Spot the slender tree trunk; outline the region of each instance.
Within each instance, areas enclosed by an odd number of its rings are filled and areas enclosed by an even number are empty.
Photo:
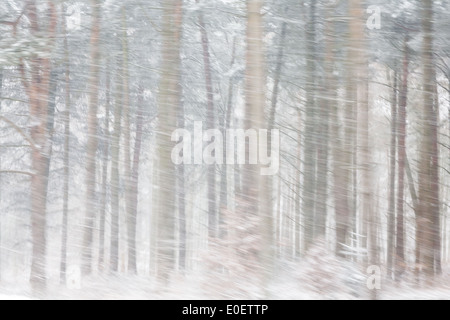
[[[276,115],[277,108],[279,97],[279,90],[283,66],[284,50],[286,40],[287,28],[287,23],[283,22],[281,26],[280,40],[278,50],[275,69],[273,89],[272,92],[271,105],[268,123],[269,134],[268,135],[268,150],[272,151],[272,129],[275,129]],[[274,183],[274,177],[268,177],[268,184],[272,190]],[[298,234],[294,231],[293,235],[295,240],[294,241],[294,253],[297,254],[296,238],[295,238]],[[296,173],[297,183],[297,187],[299,184],[299,175],[300,174]],[[294,216],[297,216],[297,212],[296,210]],[[279,212],[281,208],[277,207],[278,211]],[[293,229],[297,230],[296,225]],[[280,177],[277,178],[280,180]],[[294,203],[297,205],[297,202]]]
[[[211,62],[209,50],[209,41],[203,14],[201,10],[199,16],[199,25],[201,34],[202,42],[203,58],[207,99],[207,129],[214,129],[215,125],[215,113],[214,98],[212,78]],[[214,239],[217,235],[217,220],[216,187],[216,170],[215,165],[210,165],[208,168],[208,221],[209,237]],[[197,3],[200,3],[200,0],[196,0]],[[213,158],[216,155],[212,154]]]
[[[350,201],[352,198],[350,195],[350,186],[352,173],[355,168],[350,167],[353,162],[356,131],[356,126],[355,119],[357,100],[357,90],[358,82],[356,76],[358,65],[355,65],[355,59],[358,59],[360,55],[358,42],[362,40],[359,37],[359,24],[353,11],[358,4],[352,3],[349,7],[349,16],[352,17],[349,24],[348,38],[348,48],[346,62],[346,66],[347,72],[345,82],[346,98],[344,116],[344,143],[336,140],[337,146],[334,158],[335,163],[334,174],[334,184],[336,219],[336,254],[341,257],[345,256],[344,252],[347,241],[350,224]],[[334,121],[339,121],[335,117]]]
[[[266,87],[266,69],[263,38],[263,25],[262,8],[265,1],[257,0],[247,0],[247,41],[246,64],[245,93],[246,98],[245,125],[246,129],[252,128],[267,129],[267,123],[265,119]],[[259,217],[259,230],[261,237],[261,249],[258,255],[259,264],[262,268],[261,272],[262,286],[267,297],[266,286],[272,272],[272,265],[273,255],[272,251],[273,241],[272,233],[273,229],[272,208],[272,189],[269,184],[270,180],[267,176],[261,176],[261,165],[246,165],[243,178],[243,197],[247,211],[246,213],[250,218],[255,212]],[[259,148],[263,147],[260,142]]]
[[[228,208],[228,166],[226,162],[227,156],[227,151],[224,147],[223,161],[224,165],[223,164],[221,174],[220,197],[219,224],[219,236],[223,239],[226,235],[226,224],[225,219],[223,214]],[[234,110],[234,88],[233,77],[231,76],[228,83],[228,99],[225,112],[225,116],[221,118],[223,118],[222,128],[225,139],[226,139],[226,131],[230,128],[232,117]],[[233,40],[233,46],[231,60],[230,65],[230,69],[234,67],[235,62],[236,58],[236,37]],[[226,141],[224,141],[224,142],[226,146]]]
[[[369,91],[369,58],[367,49],[368,43],[365,34],[363,7],[363,0],[352,0],[350,4],[353,12],[354,26],[352,22],[352,27],[355,27],[355,40],[359,39],[357,50],[359,51],[358,68],[356,71],[356,80],[360,83],[358,99],[360,103],[358,109],[358,123],[361,127],[358,131],[359,139],[358,153],[360,156],[361,161],[359,165],[361,171],[362,191],[362,206],[363,210],[362,215],[362,221],[367,227],[368,245],[367,243],[368,256],[368,265],[378,265],[377,223],[377,215],[376,206],[374,209],[374,196],[375,192],[373,184],[372,158],[370,132],[370,114]],[[374,301],[377,297],[377,290],[371,290],[371,297]]]
[[[316,131],[316,94],[315,90],[316,80],[316,25],[316,0],[310,0],[310,16],[306,34],[307,60],[306,75],[307,73],[306,94],[306,114],[304,136],[305,134],[304,151],[304,176],[302,202],[302,213],[305,220],[304,235],[304,240],[305,251],[307,251],[312,243],[314,235],[315,192],[316,174],[316,160],[314,156],[317,150],[315,133]]]
[[[177,171],[178,169],[178,199],[179,221],[179,265],[180,269],[184,271],[186,268],[187,232],[186,209],[186,205],[185,170],[185,165],[179,165]],[[180,110],[178,116],[178,128],[185,128],[184,117],[184,107],[181,102],[179,105]]]
[[[70,117],[71,101],[70,78],[70,63],[67,30],[67,26],[64,18],[63,26],[64,40],[65,70],[65,110],[63,120],[64,124],[64,168],[63,197],[63,207],[62,230],[61,255],[60,268],[60,284],[66,284],[67,260],[68,227],[69,192],[70,168],[69,169],[70,161]]]
[[[397,208],[396,257],[395,265],[396,267],[396,274],[402,274],[404,270],[405,253],[405,249],[404,213],[404,203],[405,169],[406,147],[407,125],[407,104],[408,90],[409,68],[409,56],[408,37],[407,34],[404,43],[403,75],[400,92],[398,118],[398,126],[397,130],[398,136],[398,183],[397,204]]]
[[[134,147],[133,162],[131,173],[130,191],[131,195],[132,211],[130,215],[132,218],[130,225],[131,225],[131,231],[129,231],[129,239],[132,243],[128,245],[130,250],[131,247],[131,253],[129,252],[129,265],[128,270],[137,274],[136,237],[137,218],[139,199],[139,180],[140,160],[142,145],[144,114],[144,90],[142,86],[139,88],[138,109],[136,119],[136,135]]]
[[[441,253],[435,250],[435,241],[440,240],[439,228],[435,225],[440,219],[439,169],[438,152],[438,104],[436,100],[434,87],[436,79],[433,57],[433,0],[423,0],[422,26],[424,35],[423,44],[422,58],[423,72],[423,109],[421,125],[422,133],[422,138],[419,152],[420,156],[419,163],[419,190],[420,218],[417,222],[420,229],[422,238],[419,239],[420,249],[420,261],[423,267],[428,280],[431,281],[440,268],[436,264],[436,255]]]
[[[393,89],[391,99],[391,131],[390,154],[390,172],[389,193],[388,216],[388,230],[387,253],[387,266],[389,274],[392,278],[393,272],[393,260],[395,227],[395,205],[396,185],[395,181],[396,175],[397,132],[397,102],[398,80],[397,70],[394,70]]]
[[[325,238],[326,234],[326,228],[328,208],[328,187],[329,159],[330,127],[330,112],[332,104],[335,103],[335,80],[333,75],[334,69],[334,50],[335,46],[334,41],[334,23],[331,18],[334,11],[334,5],[326,6],[326,15],[327,21],[325,27],[325,62],[324,60],[325,78],[323,81],[319,109],[319,128],[318,149],[317,178],[316,211],[314,225],[315,226],[314,237]]]
[[[111,155],[112,159],[111,168],[111,222],[110,268],[110,272],[119,272],[119,221],[120,207],[119,209],[120,201],[120,176],[119,172],[120,154],[120,140],[122,131],[123,97],[123,82],[120,76],[116,74],[116,100],[114,112],[114,129],[113,136],[111,140]],[[117,65],[119,66],[119,71],[122,64],[121,56],[119,57]]]
[[[33,175],[31,181],[31,221],[33,245],[31,273],[31,282],[33,290],[36,294],[42,294],[46,286],[46,194],[47,190],[45,181],[49,178],[46,174],[46,167],[49,160],[50,143],[47,130],[48,114],[48,106],[50,86],[51,63],[49,58],[43,58],[35,57],[30,61],[31,75],[31,80],[26,86],[30,103],[30,115],[32,125],[30,129],[31,134],[31,138],[34,143],[31,156],[32,160]],[[30,21],[31,33],[35,35],[41,32],[38,19],[38,13],[35,0],[31,0],[28,6],[28,17]],[[48,5],[49,15],[47,35],[49,39],[53,40],[55,36],[57,23],[57,15],[55,5],[49,0]]]
[[[100,54],[99,42],[100,40],[100,22],[101,6],[98,0],[91,0],[92,16],[92,20],[90,46],[90,56],[91,62],[89,78],[89,107],[87,125],[88,123],[88,135],[86,159],[86,181],[85,216],[83,242],[83,274],[90,274],[92,270],[92,259],[94,224],[95,215],[97,206],[96,203],[96,156],[98,144],[97,131],[98,123],[97,125],[99,90]]]
[[[128,272],[132,274],[137,274],[136,247],[137,208],[136,198],[134,195],[134,187],[131,164],[131,122],[130,120],[131,112],[129,86],[129,73],[128,30],[126,5],[124,5],[122,9],[122,50],[123,58],[122,62],[123,96],[123,102],[124,134],[124,162],[125,166],[124,179],[125,188],[126,208],[127,234],[128,258]]]
[[[99,236],[99,267],[100,271],[105,271],[105,229],[107,209],[108,191],[108,169],[110,150],[110,131],[111,99],[111,79],[110,64],[110,60],[108,57],[107,61],[106,82],[106,94],[105,117],[104,129],[103,138],[103,157],[102,180],[102,185],[100,217]]]
[[[179,86],[180,76],[180,58],[183,11],[183,2],[179,0],[164,0],[163,5],[162,48],[161,76],[159,85],[158,110],[157,150],[159,170],[158,187],[155,193],[159,202],[155,212],[157,216],[157,278],[166,284],[175,265],[175,250],[174,246],[175,240],[175,202],[173,188],[176,182],[174,165],[171,159],[171,145],[168,136],[175,130],[177,122],[177,112],[180,101],[180,90]]]
[[[441,220],[441,203],[440,198],[441,194],[440,189],[440,165],[439,161],[440,157],[440,143],[439,139],[440,133],[440,106],[436,71],[434,69],[434,80],[433,84],[434,88],[434,107],[432,117],[433,122],[432,133],[432,159],[433,163],[432,174],[432,193],[439,198],[432,199],[436,202],[433,203],[433,218],[432,222],[433,226],[433,245],[434,255],[435,275],[442,275],[442,251]]]

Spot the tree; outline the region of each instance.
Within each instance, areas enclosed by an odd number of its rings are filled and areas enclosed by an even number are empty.
[[[65,19],[63,23],[64,43],[65,67],[65,103],[64,126],[64,175],[63,198],[63,208],[62,231],[61,251],[60,274],[60,280],[61,284],[66,284],[67,260],[68,227],[69,196],[70,164],[70,117],[71,101],[70,78],[70,62],[67,31],[67,23]]]
[[[263,39],[263,26],[262,9],[264,1],[260,0],[247,0],[247,35],[245,89],[245,129],[258,128],[267,128],[267,124],[264,115],[266,100],[266,76],[265,72],[266,68]],[[266,176],[261,176],[260,165],[246,165],[243,175],[243,181],[242,198],[245,204],[242,214],[246,214],[250,218],[255,215],[259,218],[259,225],[258,227],[261,239],[261,247],[258,254],[259,264],[262,269],[262,286],[266,285],[272,273],[272,247],[273,243],[272,236],[273,223],[272,219],[272,189],[268,182],[272,181]],[[262,143],[260,138],[259,148],[267,148]],[[249,159],[249,148],[246,149],[247,155],[246,159]]]
[[[407,124],[407,106],[408,90],[409,68],[409,49],[408,45],[409,37],[407,33],[404,42],[404,52],[402,78],[400,90],[397,131],[398,139],[398,174],[397,209],[396,256],[395,266],[400,268],[404,264],[405,256],[405,248],[404,213],[404,201],[405,171]],[[402,273],[404,270],[398,270],[398,273]]]
[[[90,51],[91,64],[89,77],[89,107],[87,124],[88,126],[88,136],[86,160],[86,182],[85,217],[83,241],[83,272],[87,274],[91,273],[92,267],[92,250],[95,214],[97,209],[96,200],[96,156],[98,145],[98,124],[97,122],[99,97],[98,99],[100,64],[100,57],[101,55],[99,46],[100,34],[100,23],[101,5],[98,0],[91,0],[92,16]]]
[[[29,62],[29,80],[26,74],[25,65],[23,60],[20,67],[22,74],[22,81],[29,99],[31,123],[31,140],[33,143],[31,156],[32,160],[33,175],[31,181],[31,218],[33,245],[33,249],[31,273],[31,283],[35,292],[39,293],[46,288],[46,205],[47,200],[46,196],[47,190],[46,186],[48,177],[47,167],[50,160],[50,142],[48,130],[48,108],[50,89],[51,65],[50,58],[43,58],[35,55]],[[39,16],[35,0],[29,2],[24,11],[25,11],[30,22],[30,31],[34,36],[38,36],[42,31],[45,35],[45,38],[48,42],[47,52],[49,51],[56,35],[57,23],[57,12],[55,4],[48,0],[48,24],[45,30],[41,29]]]
[[[436,245],[440,242],[440,210],[439,159],[438,136],[439,103],[434,88],[436,78],[433,54],[433,1],[429,0],[423,1],[422,14],[423,43],[422,54],[423,78],[423,103],[421,127],[421,140],[419,152],[420,156],[419,163],[419,197],[420,215],[417,219],[417,227],[420,232],[420,236],[417,243],[419,247],[418,252],[420,265],[423,265],[424,271],[430,281],[435,274],[439,274],[441,269],[440,262],[440,246]]]
[[[119,272],[119,224],[120,202],[120,175],[119,171],[120,155],[120,139],[122,132],[123,97],[124,92],[122,79],[117,74],[116,79],[116,95],[117,95],[114,108],[114,130],[111,142],[111,190],[111,228],[110,251],[110,272]],[[119,55],[117,64],[120,71],[120,67],[122,64],[121,57]]]
[[[157,220],[157,268],[158,279],[163,282],[167,282],[174,267],[175,259],[174,240],[175,212],[174,197],[172,188],[175,184],[175,169],[171,157],[171,151],[169,137],[176,128],[178,103],[180,103],[180,89],[178,84],[180,79],[180,53],[183,10],[181,0],[164,0],[163,4],[162,49],[162,56],[158,97],[158,112],[157,149],[159,172],[156,194],[158,202],[154,212]]]
[[[316,63],[315,59],[316,53],[316,0],[311,0],[310,4],[309,21],[306,34],[307,48],[307,53],[306,60],[307,65],[306,70],[307,77],[306,84],[306,110],[305,129],[304,133],[305,137],[304,157],[304,176],[302,202],[302,212],[305,220],[304,239],[305,250],[307,251],[312,243],[314,236],[315,199],[314,192],[316,185],[316,162],[315,155],[317,154],[316,135],[316,122],[317,118],[316,109]]]
[[[389,177],[390,177],[389,184],[388,216],[388,226],[387,233],[388,231],[387,249],[387,266],[389,274],[392,276],[393,272],[393,254],[395,245],[394,241],[395,229],[395,211],[396,179],[397,141],[397,117],[398,113],[397,109],[398,85],[398,74],[396,70],[394,71],[391,100],[391,131]]]

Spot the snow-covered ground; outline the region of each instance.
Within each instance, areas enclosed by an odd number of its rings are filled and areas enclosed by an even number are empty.
[[[41,298],[55,300],[212,300],[260,299],[279,300],[349,300],[370,299],[370,293],[366,286],[365,277],[350,265],[320,259],[315,262],[310,260],[300,264],[284,264],[276,270],[276,277],[269,286],[268,297],[261,294],[256,286],[252,287],[252,281],[250,273],[246,278],[233,280],[229,278],[218,278],[210,275],[194,274],[186,276],[177,276],[171,280],[171,284],[162,289],[149,277],[138,276],[110,275],[89,277],[84,279],[80,289],[70,289],[65,286],[54,284],[49,284],[47,293]],[[377,292],[377,298],[383,300],[450,300],[450,275],[449,268],[445,268],[443,275],[436,282],[433,286],[419,286],[408,279],[398,283],[387,280],[383,277],[381,290]],[[3,282],[0,285],[0,300],[23,300],[34,299],[30,286],[26,283],[18,284]]]

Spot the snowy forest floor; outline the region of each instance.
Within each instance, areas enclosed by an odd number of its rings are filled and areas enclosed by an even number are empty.
[[[195,300],[228,299],[217,292],[216,296],[207,295],[202,289],[200,285],[194,283],[188,279],[170,286],[163,291],[155,289],[155,284],[146,277],[132,277],[126,276],[118,277],[110,276],[85,279],[87,280],[82,289],[69,289],[64,286],[50,286],[44,298],[51,300],[157,300],[161,299],[176,300]],[[318,292],[299,282],[280,281],[271,286],[270,293],[272,300],[348,300],[369,299],[368,295],[359,296],[348,293],[346,289],[327,292]],[[450,281],[427,288],[420,288],[411,283],[392,284],[386,285],[378,292],[378,299],[387,300],[450,300]],[[0,300],[34,300],[29,286],[24,284],[20,286],[9,284],[1,284],[0,289]],[[250,293],[247,297],[239,295],[239,299],[247,298],[252,299],[259,299]],[[228,298],[233,300],[233,296]]]
[[[172,277],[170,284],[161,289],[150,276],[128,276],[123,274],[111,275],[95,275],[85,278],[79,283],[75,284],[76,289],[70,289],[66,286],[60,285],[55,281],[48,284],[47,292],[39,298],[53,300],[215,300],[256,300],[260,299],[281,300],[364,300],[372,298],[366,284],[368,278],[355,263],[336,259],[332,254],[316,254],[296,263],[290,262],[276,263],[275,268],[275,276],[269,284],[268,289],[264,296],[255,284],[254,272],[247,272],[239,276],[233,276],[210,272],[199,271],[185,276],[179,275]],[[441,276],[434,281],[434,285],[418,285],[412,272],[405,272],[401,281],[395,282],[389,279],[384,275],[381,281],[381,290],[377,291],[377,299],[384,300],[450,300],[450,265],[446,265]],[[30,286],[25,280],[21,284],[15,283],[8,283],[6,278],[0,285],[0,300],[23,300],[34,299]]]

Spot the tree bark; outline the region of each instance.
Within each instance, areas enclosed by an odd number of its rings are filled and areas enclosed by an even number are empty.
[[[267,124],[265,117],[266,93],[266,69],[265,54],[263,40],[263,24],[262,9],[264,1],[258,0],[247,0],[247,30],[246,37],[247,41],[246,58],[245,93],[246,104],[245,115],[245,129],[267,129]],[[257,256],[260,268],[262,268],[261,273],[262,286],[267,297],[266,287],[272,272],[272,248],[273,244],[272,233],[273,228],[272,209],[272,189],[269,184],[270,180],[267,176],[261,176],[261,165],[246,165],[243,176],[243,200],[245,204],[245,213],[249,218],[257,213],[259,222],[258,228],[261,236],[261,248]],[[258,149],[262,148],[261,143]]]
[[[322,97],[320,97],[319,110],[320,119],[318,124],[319,130],[318,146],[317,155],[317,178],[316,209],[314,225],[314,237],[319,238],[325,238],[326,234],[326,228],[328,208],[328,192],[329,154],[330,132],[330,112],[332,104],[335,103],[335,80],[333,75],[334,69],[334,52],[335,47],[334,38],[334,24],[332,17],[334,10],[334,5],[330,5],[326,7],[326,17],[327,21],[325,25],[325,62],[324,60],[325,77],[322,84]]]
[[[306,33],[307,61],[306,74],[306,112],[304,136],[305,136],[304,145],[304,177],[302,197],[302,213],[305,219],[304,236],[303,241],[306,252],[312,243],[314,235],[315,195],[316,185],[316,161],[315,157],[317,150],[316,139],[315,135],[316,131],[316,94],[315,90],[316,80],[316,14],[316,0],[311,0],[310,3],[309,21]]]
[[[31,221],[33,245],[31,273],[31,282],[33,290],[35,294],[42,294],[46,287],[46,185],[46,181],[48,177],[46,174],[46,165],[49,160],[49,151],[50,143],[47,130],[48,114],[48,106],[50,86],[51,63],[49,58],[43,58],[35,57],[30,61],[31,75],[31,79],[29,83],[25,85],[29,96],[31,125],[31,139],[35,145],[32,151],[32,163],[33,173],[31,181]],[[31,34],[36,35],[41,32],[39,25],[36,1],[32,0],[28,6],[28,17],[30,21]],[[48,2],[49,14],[49,24],[46,33],[49,40],[53,41],[56,33],[57,19],[56,6],[50,1]]]
[[[100,215],[99,238],[99,268],[102,273],[105,269],[105,229],[107,209],[108,197],[108,170],[110,150],[110,141],[111,137],[110,132],[111,100],[111,79],[110,64],[110,60],[108,57],[107,62],[108,68],[106,72],[106,96],[105,115],[103,139],[103,154],[102,183],[101,202]]]
[[[398,176],[397,211],[396,254],[396,259],[395,264],[396,270],[396,275],[399,275],[403,273],[405,258],[405,248],[404,213],[404,206],[405,168],[406,148],[407,126],[407,104],[408,90],[409,68],[409,49],[408,44],[409,38],[406,34],[404,42],[403,74],[400,92],[398,118],[398,126],[397,130],[398,136]]]
[[[423,41],[422,57],[423,73],[423,106],[421,126],[422,130],[422,136],[419,153],[419,194],[420,216],[417,222],[417,227],[421,232],[421,239],[418,239],[420,247],[419,251],[420,263],[423,267],[428,280],[431,281],[440,268],[437,264],[436,255],[441,254],[435,250],[435,243],[440,237],[438,225],[440,218],[439,170],[438,137],[438,104],[436,100],[434,87],[436,79],[433,57],[433,0],[423,0],[422,27],[424,36]]]
[[[229,183],[228,178],[228,166],[226,162],[227,156],[227,151],[225,147],[223,154],[223,163],[221,173],[220,196],[219,224],[219,236],[222,240],[226,235],[226,223],[224,213],[228,208],[228,187]],[[234,89],[233,78],[231,75],[228,84],[228,99],[226,107],[225,114],[222,118],[223,119],[222,128],[223,135],[225,138],[225,146],[226,144],[226,131],[230,128],[232,119],[232,115],[234,111],[233,103],[234,101]],[[234,67],[235,62],[236,58],[236,38],[234,38],[230,65],[230,69]]]
[[[69,169],[70,161],[70,117],[71,101],[70,78],[70,63],[68,41],[66,20],[63,22],[64,44],[65,70],[65,110],[63,119],[64,127],[64,156],[63,154],[64,170],[63,195],[63,207],[62,230],[61,252],[60,271],[60,283],[65,286],[66,282],[67,262],[68,225],[69,194],[70,167]]]
[[[100,50],[99,46],[100,36],[100,16],[101,12],[100,7],[101,5],[98,0],[91,0],[92,18],[90,45],[90,57],[91,63],[89,77],[89,106],[87,123],[88,127],[88,135],[86,159],[86,178],[85,216],[83,242],[83,256],[82,260],[83,266],[82,270],[85,275],[90,274],[92,270],[92,258],[94,225],[94,221],[97,207],[96,200],[96,156],[98,145],[97,131],[98,127],[97,118],[98,114],[99,86],[100,58]]]
[[[126,4],[122,8],[122,52],[123,56],[122,65],[123,92],[124,126],[124,159],[125,169],[124,176],[126,207],[127,235],[128,257],[128,272],[132,274],[137,274],[136,247],[137,208],[136,197],[134,194],[138,189],[134,190],[134,183],[132,174],[131,151],[131,123],[130,119],[131,113],[129,83],[130,78],[129,73],[128,30]]]
[[[389,191],[388,216],[388,230],[387,253],[387,266],[389,275],[392,277],[393,273],[393,258],[395,243],[394,245],[395,225],[395,210],[396,180],[397,144],[397,107],[398,75],[396,70],[394,70],[393,89],[391,99],[391,130],[390,153],[390,165],[389,176],[390,174]]]
[[[128,270],[137,274],[137,263],[136,236],[137,218],[139,199],[139,180],[140,160],[142,145],[144,114],[144,90],[142,86],[139,88],[138,109],[136,119],[136,135],[134,147],[133,162],[131,173],[130,191],[131,195],[131,210],[130,215],[132,219],[130,224],[132,229],[129,232],[129,239],[132,243],[128,245],[130,250],[131,247],[131,252],[129,251],[129,265]]]
[[[175,240],[175,205],[173,187],[176,181],[174,164],[171,159],[171,145],[168,136],[176,129],[177,119],[177,112],[180,101],[179,83],[181,74],[180,69],[180,56],[183,13],[183,2],[179,0],[165,0],[163,4],[162,49],[161,76],[159,85],[158,108],[159,114],[157,136],[157,149],[159,170],[158,187],[155,193],[159,202],[155,212],[157,216],[157,278],[164,283],[168,283],[170,275],[175,265],[175,250],[174,246]]]
[[[209,48],[209,41],[203,12],[199,11],[199,24],[202,40],[203,60],[205,76],[205,80],[207,100],[207,129],[215,129],[215,112],[212,76],[211,62]],[[216,170],[215,165],[210,165],[208,168],[208,221],[209,237],[214,239],[217,235],[218,223],[216,197]],[[200,0],[196,0],[197,3],[200,3]],[[212,154],[213,158],[216,155]]]
[[[116,100],[114,112],[114,129],[113,136],[111,140],[111,155],[112,159],[111,168],[111,222],[110,268],[110,272],[119,272],[119,221],[120,207],[119,209],[120,201],[120,175],[119,171],[120,155],[120,140],[122,131],[123,97],[123,82],[120,76],[116,74]],[[119,69],[122,64],[121,57],[118,57],[118,63]]]

